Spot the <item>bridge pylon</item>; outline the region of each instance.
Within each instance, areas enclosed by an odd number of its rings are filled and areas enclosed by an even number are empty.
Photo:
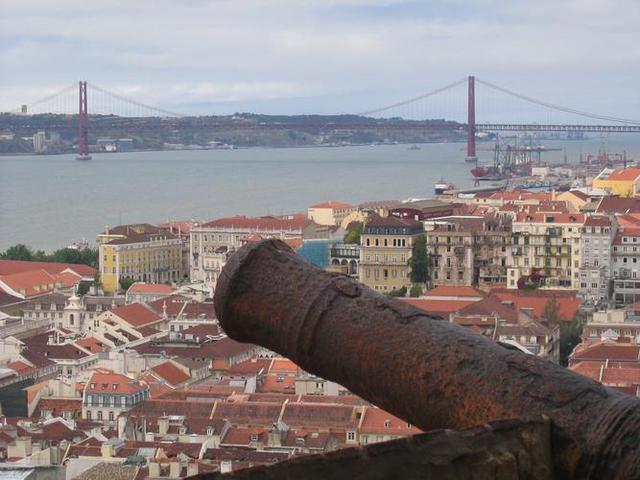
[[[477,162],[476,147],[476,141],[475,134],[476,130],[475,117],[475,77],[471,74],[468,78],[468,102],[467,109],[468,107],[467,134],[467,153],[465,161],[470,162]]]

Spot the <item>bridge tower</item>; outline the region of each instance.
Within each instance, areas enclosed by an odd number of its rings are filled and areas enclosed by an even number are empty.
[[[465,161],[470,162],[477,162],[476,149],[476,144],[475,133],[476,129],[475,114],[475,77],[471,74],[468,78],[468,110],[467,133],[467,155]]]
[[[87,97],[87,81],[79,81],[79,103],[78,126],[79,130],[78,151],[78,155],[75,157],[79,160],[87,160],[91,159],[88,153],[88,120]]]

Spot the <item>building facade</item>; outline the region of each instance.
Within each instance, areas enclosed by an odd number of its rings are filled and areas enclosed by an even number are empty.
[[[144,382],[138,381],[124,375],[106,371],[95,372],[84,387],[82,401],[82,419],[97,421],[112,427],[116,426],[118,416],[144,401],[149,397],[149,388]]]
[[[412,220],[399,218],[390,216],[385,218],[372,215],[364,227],[364,231],[361,237],[359,281],[372,289],[384,292],[411,286],[409,261],[411,257],[414,243],[419,236],[424,234],[422,223]]]
[[[611,256],[613,273],[613,296],[616,305],[628,305],[640,301],[640,229],[636,228],[626,228],[617,232],[614,238]]]
[[[612,269],[611,254],[613,237],[615,229],[609,216],[594,215],[586,218],[584,224],[581,228],[580,249],[582,253],[580,269],[580,282],[579,295],[582,301],[594,304],[598,302],[609,299]]]
[[[326,202],[314,205],[308,208],[308,218],[316,223],[320,225],[333,226],[337,226],[341,225],[344,219],[353,212],[357,211],[357,207],[346,203],[335,201]]]
[[[511,255],[512,245],[510,220],[506,217],[451,216],[425,222],[427,242],[427,251],[432,260],[432,281],[434,285],[477,285],[506,283],[507,275],[507,266],[511,264]]]
[[[289,215],[280,217],[259,217],[253,218],[242,216],[223,218],[200,224],[194,224],[190,233],[190,278],[192,282],[203,282],[208,289],[213,291],[219,274],[229,256],[253,237],[264,238],[277,238],[282,240],[295,239],[302,239],[305,230],[314,224],[303,215]]]
[[[507,288],[518,288],[518,284],[530,281],[538,282],[542,288],[562,288],[578,290],[580,285],[580,272],[581,258],[580,243],[581,229],[586,218],[583,214],[563,213],[555,213],[551,214],[539,212],[535,213],[519,213],[513,224],[512,266],[508,269]]]
[[[134,280],[150,283],[168,283],[177,282],[183,279],[184,273],[182,267],[182,240],[177,236],[161,230],[156,233],[135,233],[122,238],[115,238],[105,243],[99,243],[99,264],[103,289],[107,293],[113,293],[119,290],[119,280],[124,277],[128,277]]]

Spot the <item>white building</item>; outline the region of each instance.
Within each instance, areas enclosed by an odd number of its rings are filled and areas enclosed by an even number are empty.
[[[609,299],[612,267],[611,256],[611,248],[615,229],[615,225],[609,217],[600,215],[594,215],[586,218],[584,225],[581,227],[580,250],[582,252],[580,270],[580,282],[579,295],[582,301],[594,304],[599,301]]]

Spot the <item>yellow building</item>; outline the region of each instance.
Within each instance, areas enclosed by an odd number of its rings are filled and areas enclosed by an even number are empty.
[[[99,244],[99,262],[101,278],[104,291],[108,293],[113,293],[120,289],[119,280],[125,277],[149,283],[167,283],[176,282],[182,279],[184,274],[182,258],[182,240],[177,236],[159,229],[156,233],[132,233],[122,238],[115,238],[107,242]]]
[[[413,245],[416,239],[423,234],[423,223],[408,219],[402,219],[392,216],[384,218],[372,214],[365,226],[361,239],[359,278],[360,282],[373,289],[384,292],[411,286],[409,260],[412,254]]]
[[[597,188],[605,190],[613,194],[623,197],[631,197],[636,195],[640,190],[640,168],[612,169],[605,168],[592,182],[593,188]]]
[[[329,201],[323,203],[314,205],[308,208],[308,218],[320,225],[329,226],[339,226],[346,217],[351,213],[357,210],[357,207],[342,202],[334,201]]]
[[[581,253],[580,248],[581,228],[586,218],[584,214],[564,213],[547,213],[537,212],[532,214],[520,213],[512,225],[513,236],[512,255],[512,265],[507,271],[507,287],[513,289],[518,288],[518,283],[520,279],[524,281],[533,280],[537,277],[541,280],[541,286],[545,288],[563,288],[579,290],[580,286],[580,279]]]

